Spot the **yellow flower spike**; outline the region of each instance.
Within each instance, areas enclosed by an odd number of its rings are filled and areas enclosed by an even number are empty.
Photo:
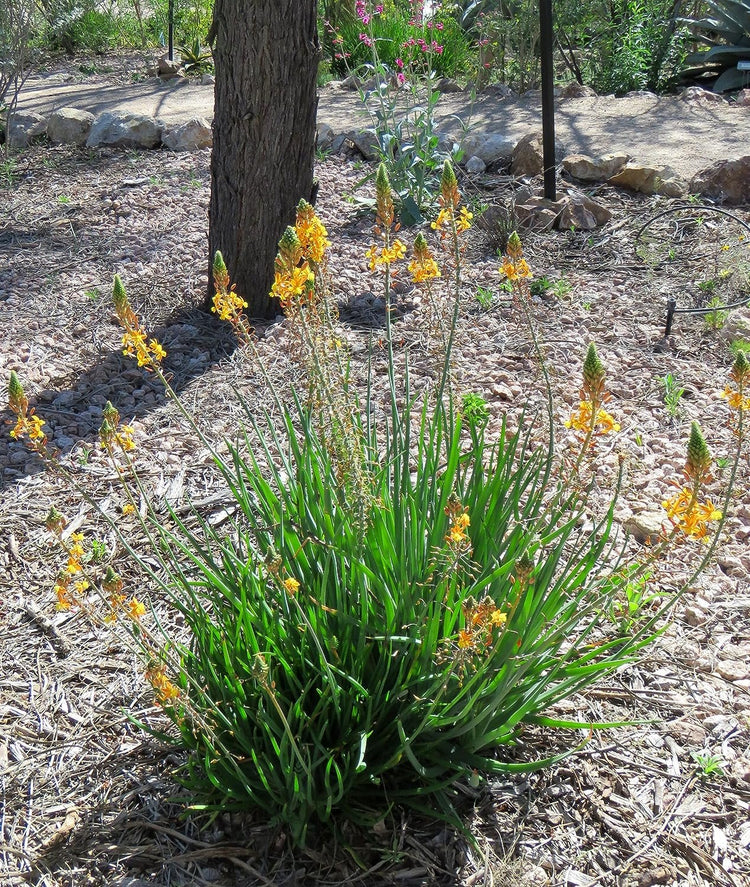
[[[523,252],[521,241],[517,232],[513,231],[509,237],[506,252],[508,256],[512,261],[516,261],[522,258]]]
[[[604,366],[598,355],[594,342],[589,344],[583,367],[583,382],[581,395],[583,400],[588,400],[593,404],[600,404],[604,398],[605,372]]]
[[[120,413],[108,399],[102,412],[103,420],[109,422],[115,429],[120,424]]]
[[[217,250],[214,257],[212,268],[212,272],[215,288],[220,291],[225,290],[229,287],[229,276],[227,268],[221,252]]]
[[[441,206],[452,211],[456,210],[460,201],[460,193],[458,187],[456,176],[450,161],[447,158],[444,163],[441,176],[440,191],[440,200]]]
[[[687,477],[694,483],[696,495],[700,484],[710,479],[711,454],[697,422],[692,422],[687,449],[687,456],[684,470]]]
[[[389,229],[393,223],[394,219],[394,206],[391,186],[387,171],[384,163],[380,163],[376,175],[376,206],[377,210],[376,219],[378,225],[382,228]]]
[[[327,238],[327,230],[316,214],[313,206],[303,199],[298,203],[295,229],[299,239],[304,257],[318,265],[322,262],[330,242]]]
[[[121,313],[125,313],[130,306],[125,289],[119,274],[115,274],[113,286],[113,300],[115,309],[119,317]]]
[[[738,387],[739,394],[744,394],[744,387],[750,380],[750,364],[744,351],[738,351],[734,360],[730,374],[730,377]]]
[[[28,400],[25,395],[22,385],[18,376],[15,371],[11,370],[9,384],[9,399],[8,408],[18,417],[24,416],[25,418],[28,408]]]
[[[424,236],[421,232],[417,234],[414,242],[413,253],[414,257],[408,268],[414,282],[417,283],[440,277],[441,273]]]
[[[461,207],[459,218],[456,223],[456,228],[459,233],[467,231],[471,228],[471,219],[473,219],[473,214],[465,207]]]
[[[285,230],[279,242],[279,251],[276,261],[277,270],[283,272],[289,272],[297,266],[302,258],[302,246],[296,231],[293,227],[288,226]]]
[[[51,506],[45,518],[45,528],[59,538],[67,525],[67,522],[64,516],[53,506]]]

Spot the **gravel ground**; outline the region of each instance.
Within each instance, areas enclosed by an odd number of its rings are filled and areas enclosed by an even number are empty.
[[[478,842],[474,848],[438,825],[396,818],[384,831],[354,842],[363,870],[346,854],[321,845],[295,855],[256,818],[221,817],[203,829],[170,800],[175,752],[138,730],[122,711],[156,725],[161,723],[135,657],[113,634],[93,630],[79,615],[54,612],[52,590],[56,561],[40,522],[53,502],[84,528],[94,520],[90,509],[7,433],[0,435],[0,576],[5,633],[0,642],[0,882],[10,885],[275,884],[374,884],[731,885],[750,886],[750,496],[746,455],[716,558],[676,606],[674,622],[639,662],[558,711],[571,719],[642,722],[596,734],[578,756],[535,775],[489,781],[467,795],[465,817]],[[221,323],[196,309],[206,289],[208,154],[85,152],[47,146],[30,148],[0,191],[0,378],[16,369],[63,458],[94,500],[107,510],[120,508],[116,479],[95,446],[102,408],[109,398],[136,429],[138,463],[150,488],[179,506],[187,498],[220,509],[223,495],[211,471],[211,460],[157,384],[120,353],[120,336],[109,298],[113,273],[120,273],[145,326],[164,343],[173,384],[213,438],[232,435],[239,419],[236,392],[257,404],[263,397],[257,374]],[[596,195],[614,212],[612,221],[596,232],[527,233],[523,246],[536,275],[569,284],[532,301],[552,375],[560,426],[577,400],[582,357],[590,340],[596,342],[609,370],[610,407],[623,429],[599,454],[605,467],[626,457],[627,480],[616,518],[634,528],[645,524],[679,478],[690,419],[699,420],[717,457],[732,451],[726,404],[720,397],[731,361],[726,342],[743,337],[743,311],[732,312],[720,330],[710,330],[699,315],[678,315],[672,337],[663,339],[666,296],[677,293],[681,307],[695,307],[706,294],[692,280],[709,261],[693,245],[699,238],[657,222],[646,250],[635,235],[655,214],[676,204],[601,188]],[[499,282],[494,238],[476,226],[470,235],[455,368],[457,386],[484,394],[492,411],[491,428],[542,396],[527,336]],[[349,198],[364,169],[344,157],[319,163],[319,210],[333,242],[330,264],[345,337],[359,377],[383,335],[383,304],[364,260],[373,222]],[[429,326],[420,293],[404,284],[398,287],[395,334],[400,353],[410,352],[416,386],[431,384]],[[500,175],[460,184],[473,209],[507,202],[518,183]],[[258,348],[282,379],[293,373],[284,352],[285,322],[259,324]],[[538,758],[578,744],[586,733],[526,732],[521,751]],[[655,590],[669,594],[691,573],[690,545],[659,570]],[[749,221],[745,211],[707,225],[714,254]],[[666,408],[659,378],[671,373],[684,392],[673,415]],[[721,758],[722,773],[705,774],[695,760],[700,752]],[[489,308],[475,298],[478,286],[495,292]],[[718,470],[713,493],[718,498],[728,470]]]

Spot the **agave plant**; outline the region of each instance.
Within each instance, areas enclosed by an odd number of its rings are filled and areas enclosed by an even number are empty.
[[[679,20],[689,27],[699,41],[708,45],[709,49],[695,52],[687,56],[686,62],[689,67],[682,72],[682,78],[687,79],[708,74],[719,74],[713,88],[717,93],[740,88],[744,85],[748,75],[736,67],[740,60],[750,60],[750,0],[704,0],[710,12],[701,19],[683,18]]]

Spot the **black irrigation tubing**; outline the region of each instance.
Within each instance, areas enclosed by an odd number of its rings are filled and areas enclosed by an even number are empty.
[[[736,222],[750,234],[750,226],[733,212],[709,205],[696,205],[689,203],[684,203],[660,212],[648,219],[636,233],[634,238],[637,242],[645,230],[656,221],[661,218],[686,210],[694,210],[696,217],[705,213],[712,213],[724,216]],[[679,314],[690,314],[705,315],[720,311],[732,310],[750,303],[750,295],[733,303],[725,305],[717,305],[706,308],[677,308],[676,296],[670,296],[667,301],[667,310],[664,337],[670,336],[674,315]]]

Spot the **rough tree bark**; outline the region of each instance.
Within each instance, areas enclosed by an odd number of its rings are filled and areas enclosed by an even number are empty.
[[[277,309],[268,296],[273,280],[273,264],[280,236],[294,218],[295,207],[301,197],[308,199],[312,192],[317,101],[316,78],[320,50],[317,33],[317,0],[215,0],[213,25],[215,76],[215,107],[209,219],[210,256],[221,249],[231,278],[247,303],[250,316],[272,316]]]

